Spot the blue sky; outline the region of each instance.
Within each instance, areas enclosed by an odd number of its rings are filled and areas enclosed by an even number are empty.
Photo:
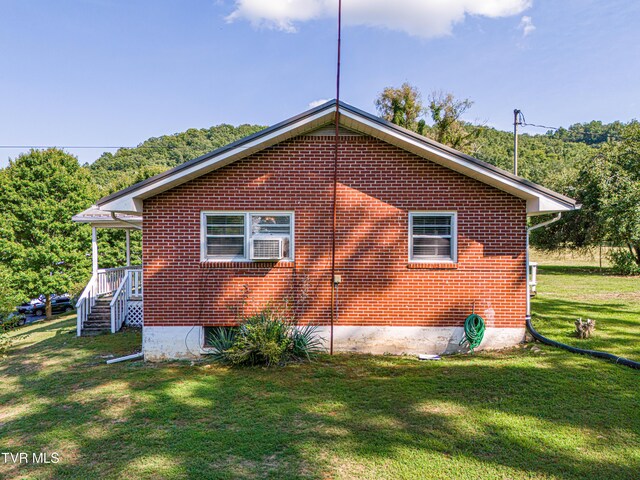
[[[0,0],[0,91],[3,98],[0,119],[0,145],[136,145],[146,138],[224,123],[272,124],[306,110],[312,101],[335,97],[335,19],[330,16],[333,0],[152,0]],[[640,106],[640,2],[611,0],[450,0],[450,4],[428,0],[344,0],[342,100],[373,113],[375,96],[385,87],[409,81],[426,94],[438,88],[476,101],[465,119],[510,130],[513,108],[522,109],[529,123],[562,126],[595,119],[605,121],[637,119]],[[83,161],[92,162],[103,150],[69,150]],[[0,148],[0,166],[5,166],[20,150]],[[448,4],[447,8],[429,10],[431,4]]]

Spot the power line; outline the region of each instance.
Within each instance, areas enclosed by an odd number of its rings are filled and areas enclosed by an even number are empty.
[[[560,128],[558,127],[554,127],[537,124],[527,123],[524,115],[519,109],[517,112],[517,124],[523,126],[528,126],[538,128],[543,128],[547,130],[557,130]]]

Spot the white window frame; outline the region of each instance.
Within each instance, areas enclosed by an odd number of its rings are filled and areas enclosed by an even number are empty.
[[[294,234],[295,226],[294,211],[202,211],[200,219],[200,229],[201,233],[200,240],[200,261],[203,262],[230,262],[255,262],[250,257],[250,246],[252,236],[251,229],[251,218],[255,215],[289,216],[290,220],[289,251],[289,256],[279,261],[288,262],[294,261],[295,257],[295,243]],[[244,256],[213,256],[207,255],[207,238],[206,217],[210,215],[244,216]]]
[[[457,238],[458,234],[457,221],[457,211],[413,211],[409,213],[408,235],[409,239],[408,243],[409,247],[408,258],[410,263],[457,263],[457,245],[458,243]],[[413,232],[413,222],[414,216],[451,216],[451,258],[414,258],[413,253],[413,241],[414,237]]]

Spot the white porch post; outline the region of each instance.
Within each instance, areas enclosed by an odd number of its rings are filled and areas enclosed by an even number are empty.
[[[98,255],[97,232],[97,228],[94,226],[92,226],[92,274],[95,275],[97,274],[98,266]]]
[[[126,264],[128,267],[131,266],[130,244],[130,231],[131,230],[127,229],[125,230],[126,234]]]

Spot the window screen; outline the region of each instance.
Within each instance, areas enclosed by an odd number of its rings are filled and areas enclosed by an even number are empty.
[[[454,259],[455,238],[454,237],[454,214],[411,214],[411,259],[416,260],[444,260],[449,261]]]
[[[245,236],[244,215],[206,215],[206,256],[225,257],[243,257],[245,253]]]

